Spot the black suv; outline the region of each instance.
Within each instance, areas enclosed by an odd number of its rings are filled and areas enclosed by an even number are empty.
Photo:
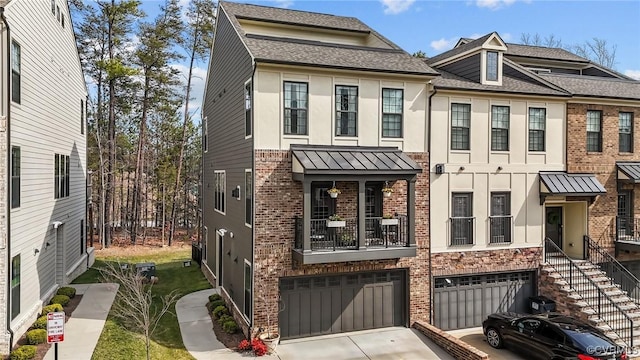
[[[490,346],[497,348],[508,346],[526,354],[528,358],[551,360],[577,359],[582,360],[627,360],[628,356],[623,348],[619,346],[606,336],[598,329],[582,321],[560,314],[525,315],[514,313],[496,313],[489,316],[483,323],[483,331]]]

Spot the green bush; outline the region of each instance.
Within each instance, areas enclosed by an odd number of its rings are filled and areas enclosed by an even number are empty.
[[[218,323],[222,326],[225,322],[232,321],[234,321],[233,317],[229,315],[225,314],[218,319]]]
[[[52,304],[50,305],[44,306],[42,310],[41,315],[45,315],[51,312],[62,312],[63,310],[63,306],[57,303],[56,304]]]
[[[209,302],[214,302],[220,300],[222,300],[222,296],[218,294],[213,294],[209,296]]]
[[[227,333],[232,334],[236,333],[239,329],[238,325],[237,324],[234,320],[229,320],[225,322],[222,325],[223,330]]]
[[[43,343],[47,341],[47,330],[43,329],[34,329],[34,330],[27,331],[26,336],[28,344],[35,345]]]
[[[68,296],[64,295],[56,295],[51,299],[50,304],[59,304],[63,306],[65,306],[69,303],[70,299]]]
[[[223,299],[222,301],[221,299],[219,300],[217,300],[210,303],[210,308],[213,309],[217,308],[219,306],[225,306],[226,308],[226,304]]]
[[[19,347],[11,353],[10,358],[10,360],[28,360],[33,359],[36,355],[36,346],[32,345],[24,345]]]
[[[57,294],[58,295],[65,295],[69,297],[70,298],[74,298],[76,294],[76,289],[72,287],[62,287],[58,289]]]
[[[42,316],[41,316],[35,321],[31,327],[31,329],[46,329],[47,325],[47,317],[48,316],[44,315]]]
[[[225,306],[221,305],[216,307],[215,307],[213,311],[213,314],[215,318],[219,318],[223,315],[227,315],[229,314],[227,309]]]

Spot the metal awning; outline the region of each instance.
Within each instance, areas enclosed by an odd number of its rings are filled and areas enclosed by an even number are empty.
[[[636,183],[640,183],[640,162],[616,162],[617,170],[617,180],[620,181]]]
[[[604,187],[598,180],[594,174],[569,174],[565,172],[539,172],[540,182],[540,202],[542,204],[547,196],[557,196],[590,197],[592,201],[595,196],[607,193]]]
[[[406,177],[415,175],[422,172],[422,168],[411,158],[396,147],[376,147],[342,146],[302,145],[291,145],[292,157],[292,172],[301,176],[310,175],[374,175]]]

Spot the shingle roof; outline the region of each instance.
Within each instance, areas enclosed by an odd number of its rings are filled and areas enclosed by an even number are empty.
[[[607,193],[604,187],[593,174],[569,174],[565,172],[540,172],[541,190],[540,188],[541,195],[547,194],[558,195],[587,196],[592,196]],[[546,188],[541,187],[543,184]]]
[[[629,99],[640,100],[640,81],[578,75],[566,75],[538,74],[543,78],[569,91],[575,95],[624,99]]]
[[[564,92],[552,89],[548,87],[530,82],[503,74],[502,82],[502,86],[494,85],[486,85],[461,77],[440,69],[437,69],[442,75],[433,79],[432,81],[436,88],[441,88],[467,90],[476,90],[512,93],[533,94],[560,96],[569,96]]]
[[[433,64],[444,59],[454,56],[474,48],[481,46],[493,33],[489,33],[489,34],[452,49],[443,53],[437,55],[428,59],[427,61],[429,64]]]
[[[291,64],[356,70],[375,71],[424,75],[438,75],[438,73],[428,66],[423,60],[413,57],[387,39],[380,35],[356,18],[338,16],[277,8],[228,2],[222,2],[221,8],[226,12],[256,61],[263,62]],[[376,36],[389,45],[389,48],[364,47],[314,41],[268,36],[246,35],[237,19],[243,18],[307,26],[368,33]]]
[[[509,56],[509,55],[521,57],[526,57],[557,60],[589,63],[589,60],[579,56],[561,48],[554,48],[507,43],[507,48],[506,55]]]

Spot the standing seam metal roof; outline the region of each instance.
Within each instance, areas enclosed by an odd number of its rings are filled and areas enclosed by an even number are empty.
[[[635,182],[640,182],[640,162],[616,162],[616,167],[617,165],[618,170],[622,172]]]
[[[580,195],[589,196],[603,194],[607,193],[604,187],[593,174],[568,174],[565,172],[542,172],[539,174],[540,180],[549,190],[550,194],[557,195],[571,195],[576,196]]]

